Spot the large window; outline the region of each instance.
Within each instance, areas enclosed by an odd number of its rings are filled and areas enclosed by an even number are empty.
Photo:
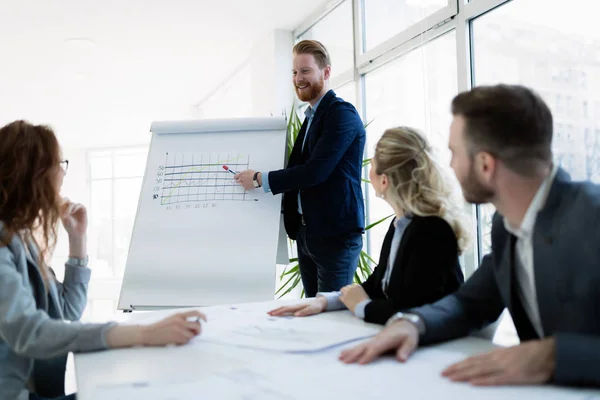
[[[348,83],[343,85],[335,89],[334,90],[337,96],[352,104],[356,107],[356,97],[355,84],[354,82],[350,82]]]
[[[298,38],[299,40],[308,39],[312,39],[320,41],[329,50],[332,66],[332,78],[353,68],[354,66],[354,46],[353,33],[352,0],[344,0],[341,4],[332,11]]]
[[[591,105],[600,103],[600,59],[597,55],[600,51],[600,31],[596,28],[595,15],[588,13],[590,2],[583,0],[565,2],[540,0],[514,0],[483,15],[472,22],[474,67],[473,76],[475,85],[503,83],[522,84],[536,89],[550,107],[554,118],[554,132],[553,149],[555,162],[568,171],[574,179],[588,179],[600,183],[600,109]],[[487,254],[491,249],[491,219],[495,210],[492,204],[479,207],[480,245],[480,255]],[[519,342],[509,314],[505,312],[497,331],[495,341],[507,344]]]
[[[124,271],[145,167],[147,155],[147,147],[92,151],[88,152],[90,192],[88,240],[88,251],[94,278],[90,284],[88,303],[84,319],[101,320],[112,319],[117,311],[118,294]]]
[[[364,42],[363,49],[365,52],[380,44],[386,40],[417,23],[425,24],[425,19],[440,10],[448,6],[450,2],[447,0],[362,0],[364,13]],[[423,31],[428,30],[425,27]]]
[[[449,162],[449,152],[447,148],[448,131],[451,118],[449,107],[450,101],[457,92],[456,40],[454,30],[400,57],[365,75],[366,123],[368,121],[366,153],[369,157],[373,154],[375,144],[386,129],[402,125],[417,128],[426,135],[434,148],[438,150],[438,161],[447,168]],[[376,197],[373,190],[368,190],[368,209],[369,223],[377,221],[393,212],[386,202]],[[369,248],[372,254],[378,254],[389,224],[385,223],[371,229],[369,235]]]
[[[592,18],[585,11],[590,3],[584,0],[570,1],[567,7],[564,2],[540,0],[514,0],[472,21],[475,84],[513,83],[526,85],[537,90],[551,108],[554,118],[554,135],[553,148],[555,161],[569,172],[575,180],[589,179],[600,183],[600,88],[600,32]],[[487,205],[480,210],[480,221],[483,234],[482,243],[482,254],[489,252],[490,219],[494,211],[493,206]]]

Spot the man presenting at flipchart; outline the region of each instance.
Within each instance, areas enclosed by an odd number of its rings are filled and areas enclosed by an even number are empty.
[[[364,206],[361,185],[362,160],[366,137],[363,124],[355,107],[338,97],[329,87],[331,65],[328,51],[319,41],[303,40],[295,45],[293,52],[293,84],[299,100],[309,103],[305,119],[285,169],[267,172],[248,170],[236,174],[235,179],[246,189],[261,188],[274,194],[283,193],[283,208],[285,228],[289,237],[297,241],[299,267],[306,296],[313,297],[319,292],[335,291],[352,282],[362,245],[362,234],[364,230]]]

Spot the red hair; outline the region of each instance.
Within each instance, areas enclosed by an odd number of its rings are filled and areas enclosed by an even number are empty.
[[[38,261],[44,280],[48,280],[48,272],[45,262],[46,257],[54,247],[60,210],[59,189],[56,183],[57,168],[60,168],[60,147],[52,129],[46,126],[31,124],[25,121],[16,121],[0,128],[0,220],[4,225],[4,234],[0,239],[0,246],[6,246],[15,234],[23,234],[25,240],[29,239],[34,241],[40,250]],[[42,243],[38,243],[34,236],[39,236]]]

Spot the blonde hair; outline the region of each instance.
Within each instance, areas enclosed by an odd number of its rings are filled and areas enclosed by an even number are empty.
[[[318,66],[322,69],[331,64],[330,56],[327,50],[324,45],[320,42],[316,40],[302,40],[295,45],[293,49],[293,55],[302,54],[311,54],[313,55]]]
[[[386,196],[387,200],[406,212],[419,216],[436,216],[444,219],[451,226],[457,239],[459,254],[468,246],[469,236],[465,228],[464,219],[464,213],[460,201],[452,201],[453,195],[452,187],[444,181],[444,176],[440,167],[431,156],[432,149],[423,135],[410,127],[399,127],[386,130],[377,143],[374,156],[375,164],[375,174],[380,175],[385,174],[388,178],[390,183]]]

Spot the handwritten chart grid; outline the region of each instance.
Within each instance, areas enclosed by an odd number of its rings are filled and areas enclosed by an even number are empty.
[[[204,153],[166,153],[164,168],[157,173],[157,180],[162,180],[160,204],[165,205],[190,202],[215,201],[256,201],[242,186],[234,181],[234,172],[240,172],[249,168],[250,154]],[[230,168],[231,172],[224,169],[224,165]]]

